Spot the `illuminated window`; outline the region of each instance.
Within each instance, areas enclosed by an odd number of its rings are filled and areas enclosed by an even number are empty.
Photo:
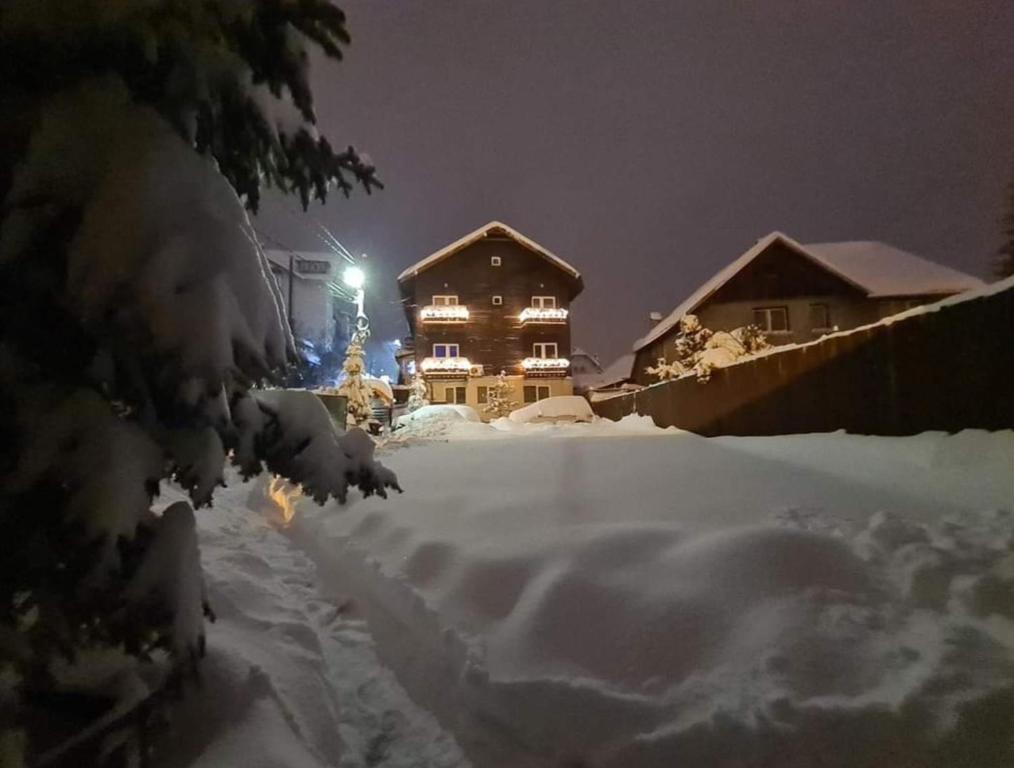
[[[466,400],[466,387],[462,386],[456,386],[454,387],[445,387],[444,391],[446,403],[457,404],[465,404]]]
[[[540,308],[547,309],[556,308],[556,296],[532,296],[532,301],[531,306],[534,308]]]

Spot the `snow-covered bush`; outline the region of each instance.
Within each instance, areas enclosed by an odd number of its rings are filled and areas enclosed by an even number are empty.
[[[702,326],[696,315],[685,315],[680,321],[680,330],[674,340],[674,360],[668,361],[663,357],[658,359],[656,365],[647,367],[645,371],[663,381],[674,379],[693,372],[701,382],[706,382],[715,368],[723,367],[769,346],[762,332],[755,326],[751,325],[738,328],[731,332],[713,331]]]
[[[410,386],[409,397],[406,406],[407,413],[411,413],[421,408],[430,404],[428,397],[428,388],[424,378],[421,375],[417,374],[413,376]]]
[[[371,403],[372,391],[369,385],[364,381],[365,365],[365,360],[363,347],[358,339],[353,339],[347,348],[345,360],[343,364],[343,378],[337,389],[337,394],[347,397],[347,410],[349,423],[353,425],[359,425],[367,423],[372,417],[372,407]]]
[[[173,479],[189,492],[194,507],[210,504],[228,456],[248,476],[265,468],[298,482],[314,499],[345,498],[350,485],[381,496],[397,479],[372,459],[372,442],[358,430],[336,435],[325,408],[311,395],[256,389],[279,375],[295,354],[279,296],[246,210],[256,210],[262,185],[323,200],[329,189],[376,186],[372,168],[350,149],[337,154],[316,132],[306,69],[311,45],[337,59],[347,38],[342,13],[325,0],[149,0],[77,0],[70,14],[64,0],[9,0],[0,15],[0,90],[5,108],[0,165],[0,424],[0,647],[0,744],[24,744],[27,689],[38,702],[59,688],[52,669],[107,649],[123,660],[115,675],[133,674],[153,660],[176,676],[192,666],[203,650],[204,597],[192,508],[178,503],[157,515],[151,507],[162,480]],[[28,731],[28,756],[39,747]]]
[[[494,417],[505,417],[519,405],[511,399],[512,389],[505,372],[502,370],[493,386],[488,389],[487,402],[484,408],[484,412]]]

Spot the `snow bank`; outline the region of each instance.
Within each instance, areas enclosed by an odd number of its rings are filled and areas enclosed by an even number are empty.
[[[529,423],[535,421],[542,421],[563,420],[589,422],[596,419],[587,400],[583,397],[570,395],[572,396],[560,396],[547,398],[523,407],[510,413],[508,417],[514,423]]]
[[[550,440],[533,424],[494,442],[456,441],[399,451],[389,461],[414,492],[408,508],[364,502],[341,514],[301,507],[297,520],[303,539],[324,560],[340,548],[340,581],[355,585],[386,654],[416,697],[453,722],[480,765],[517,765],[529,758],[605,766],[670,766],[677,755],[686,765],[753,766],[1006,765],[1011,756],[1008,729],[1014,715],[1014,520],[1008,495],[1002,509],[988,508],[1011,487],[1007,475],[996,470],[1014,448],[1014,435],[932,435],[888,440],[828,435],[750,441],[745,447],[683,433],[596,437],[597,424],[566,427],[589,430],[584,439]],[[931,480],[941,469],[927,455],[947,461],[976,448],[978,460],[961,464],[967,482],[954,487]],[[484,759],[484,740],[493,740],[498,758]]]
[[[264,497],[269,483],[265,476],[244,484],[229,471],[229,486],[217,493],[215,507],[201,511],[197,519],[210,600],[219,618],[207,627],[207,657],[201,665],[201,685],[191,688],[171,714],[172,729],[159,737],[155,747],[158,768],[219,768],[226,765],[247,768],[305,768],[385,766],[389,768],[466,768],[469,764],[452,737],[442,730],[432,716],[417,707],[377,658],[372,640],[344,591],[323,589],[312,562],[277,530],[277,509]],[[170,501],[180,495],[172,488],[165,489]]]

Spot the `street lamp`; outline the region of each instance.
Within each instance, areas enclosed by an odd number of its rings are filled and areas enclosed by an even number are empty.
[[[364,310],[366,274],[362,269],[354,265],[349,265],[343,272],[342,279],[345,285],[355,291],[355,301],[357,309],[356,322],[356,334],[360,343],[364,344],[369,335],[369,322]]]

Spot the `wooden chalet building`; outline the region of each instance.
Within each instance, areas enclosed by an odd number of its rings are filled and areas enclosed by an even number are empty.
[[[430,386],[430,401],[471,405],[481,413],[490,388],[502,370],[508,375],[518,404],[573,393],[568,355],[571,349],[570,304],[584,287],[580,273],[572,266],[507,225],[494,221],[468,234],[401,272],[398,281],[411,334],[400,358],[404,379],[419,371]]]
[[[777,345],[812,341],[827,333],[858,327],[911,308],[982,286],[982,280],[879,242],[864,241],[803,245],[778,231],[768,235],[705,283],[634,344],[633,381],[644,386],[658,381],[644,371],[661,357],[670,362],[674,356],[673,342],[684,314],[696,314],[706,328],[729,331],[752,323],[765,332],[770,343]]]

